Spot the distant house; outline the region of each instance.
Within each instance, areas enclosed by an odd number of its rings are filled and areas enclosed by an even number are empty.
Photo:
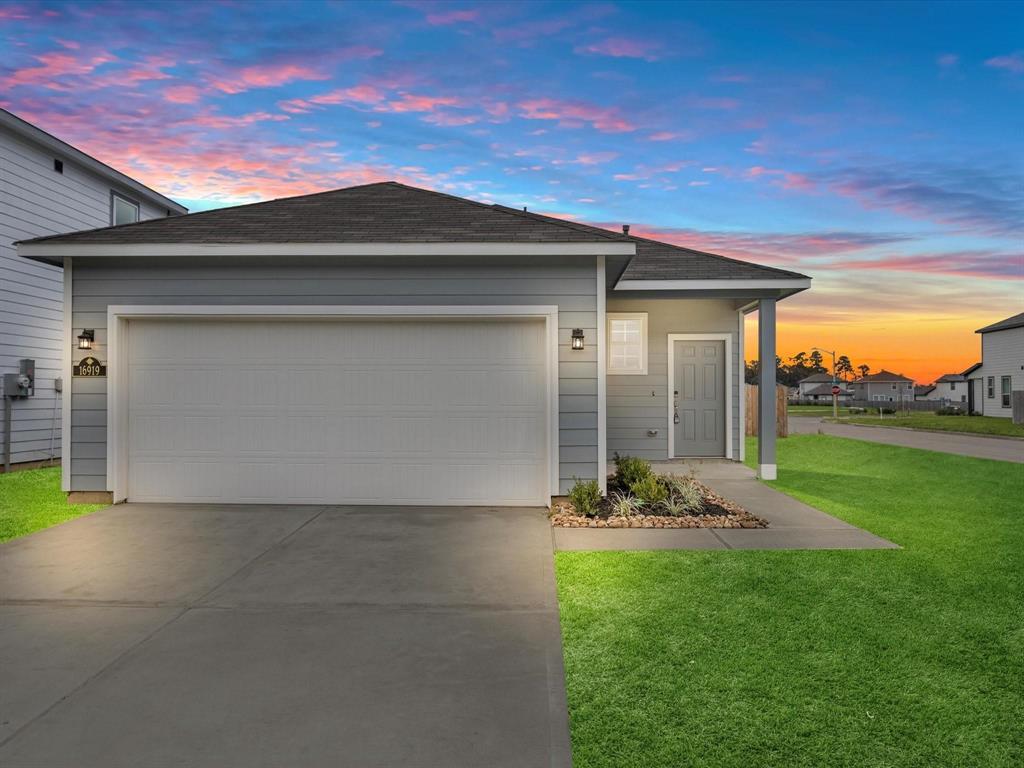
[[[970,401],[971,411],[982,415],[1008,418],[1012,416],[1012,391],[1024,390],[1024,312],[977,330],[982,339],[982,362],[965,372],[970,382]]]
[[[833,379],[832,375],[825,373],[817,373],[800,380],[798,384],[796,398],[801,401],[808,400],[816,402],[832,403],[832,393]],[[838,397],[840,402],[851,399],[852,395],[847,384],[841,380],[836,382],[841,391]]]
[[[0,108],[0,340],[0,374],[20,373],[20,359],[34,360],[34,391],[31,397],[12,401],[9,461],[13,464],[39,461],[59,456],[61,442],[58,379],[61,375],[63,357],[71,354],[71,318],[64,313],[64,283],[62,268],[17,257],[14,241],[186,213],[188,209]],[[5,440],[5,425],[0,419],[0,441]],[[105,337],[95,339],[100,351]]]
[[[935,390],[935,384],[929,384],[927,385],[916,385],[914,388],[914,400],[926,400],[931,399],[927,396]]]
[[[899,402],[913,401],[915,397],[913,380],[900,374],[890,372],[883,369],[877,373],[868,375],[855,380],[850,386],[854,400],[861,401],[901,403]]]
[[[942,376],[929,386],[926,393],[919,393],[920,387],[915,387],[915,399],[919,400],[942,401],[954,404],[968,404],[970,383],[963,373],[950,373]]]

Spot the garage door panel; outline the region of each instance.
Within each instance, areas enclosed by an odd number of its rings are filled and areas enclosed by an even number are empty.
[[[292,502],[297,503],[539,503],[547,494],[547,340],[542,321],[344,321],[262,322],[131,320],[129,330],[129,498],[142,501]]]

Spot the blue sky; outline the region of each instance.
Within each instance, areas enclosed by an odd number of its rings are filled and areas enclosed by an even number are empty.
[[[611,227],[630,222],[634,230],[707,250],[805,271],[815,277],[815,290],[784,304],[780,318],[784,354],[815,344],[838,346],[857,361],[902,370],[923,380],[968,365],[978,356],[974,328],[1022,310],[1024,209],[1024,4],[946,3],[295,3],[12,3],[0,3],[0,104],[197,210],[389,178]]]

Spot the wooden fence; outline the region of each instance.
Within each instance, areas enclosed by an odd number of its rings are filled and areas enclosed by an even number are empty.
[[[756,436],[758,432],[758,385],[747,384],[745,388],[745,434],[749,436]],[[776,385],[776,433],[778,437],[788,437],[787,389],[784,385]]]

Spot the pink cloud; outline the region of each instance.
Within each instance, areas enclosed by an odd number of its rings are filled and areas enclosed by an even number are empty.
[[[364,84],[342,89],[338,89],[304,99],[298,98],[281,101],[277,104],[283,111],[291,113],[303,113],[311,111],[317,106],[351,103],[360,104],[376,104],[382,102],[385,98],[385,94],[379,89],[373,86]]]
[[[38,55],[34,57],[41,64],[17,70],[3,81],[4,86],[9,87],[25,85],[38,85],[55,90],[69,90],[69,85],[58,81],[63,77],[87,75],[103,64],[116,61],[116,57],[106,52],[80,57],[73,54],[61,52],[53,52]]]
[[[637,38],[617,37],[613,36],[597,42],[586,45],[577,46],[574,51],[580,54],[600,55],[618,58],[634,58],[652,62],[658,60],[661,56],[660,51],[661,45],[653,41]]]
[[[990,58],[984,62],[986,66],[1005,70],[1017,74],[1024,73],[1024,52],[1020,51],[1016,51],[1010,54]]]
[[[0,20],[25,20],[31,18],[31,17],[27,10],[20,6],[8,6],[4,7],[0,7]]]
[[[73,50],[77,50],[80,48],[80,44],[76,41],[63,39],[59,38],[54,38],[54,41],[63,47],[69,49]],[[0,18],[3,18],[1,14]]]
[[[250,66],[211,80],[211,85],[218,90],[230,94],[241,93],[254,88],[274,87],[301,80],[328,80],[328,74],[303,64],[285,63]]]
[[[901,271],[950,275],[956,275],[996,279],[1024,280],[1024,253],[1011,254],[999,252],[981,250],[906,255],[894,254],[875,259],[845,260],[836,266],[845,269]]]
[[[595,165],[610,162],[620,156],[615,152],[593,152],[589,153],[581,153],[571,162],[582,165]]]
[[[460,9],[443,12],[433,13],[427,14],[426,19],[427,23],[434,26],[444,26],[458,23],[478,21],[480,15],[480,11],[476,9]]]
[[[652,134],[647,137],[648,140],[657,142],[670,141],[681,138],[685,135],[677,132],[661,131]]]
[[[201,95],[201,91],[198,87],[191,85],[179,85],[169,87],[163,90],[164,99],[172,103],[187,104],[192,104],[198,102]]]
[[[956,66],[959,62],[959,55],[951,53],[946,53],[937,57],[936,61],[939,66],[943,68],[950,68]]]
[[[524,101],[519,104],[520,116],[526,119],[556,120],[560,126],[574,128],[589,124],[596,130],[607,133],[630,132],[636,130],[636,126],[623,117],[617,107],[606,108],[580,101],[562,101],[549,98],[541,98]]]
[[[461,102],[457,97],[447,96],[416,95],[407,93],[402,93],[399,99],[390,101],[377,111],[410,112],[428,112],[433,111],[440,107],[458,106]]]

